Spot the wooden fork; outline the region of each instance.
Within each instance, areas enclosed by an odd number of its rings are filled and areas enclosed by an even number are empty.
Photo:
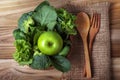
[[[91,22],[91,27],[89,33],[89,56],[93,55],[92,54],[92,49],[94,40],[99,30],[100,26],[100,14],[95,13],[92,15]],[[83,73],[85,77],[86,75],[86,69],[84,69],[84,73]],[[85,68],[86,68],[86,67],[85,66]]]
[[[99,31],[100,27],[100,14],[95,13],[94,15],[93,13],[93,16],[91,20],[91,26],[89,34],[89,42],[90,40],[89,45],[89,52],[91,56],[91,54],[94,40],[96,36]]]

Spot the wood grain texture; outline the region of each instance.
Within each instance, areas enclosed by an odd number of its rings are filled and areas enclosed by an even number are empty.
[[[120,58],[112,58],[112,66],[113,64],[112,69],[112,77],[113,79],[111,80],[120,80]]]
[[[15,50],[15,48],[13,44],[14,41],[12,33],[13,31],[17,26],[17,22],[20,17],[23,13],[28,12],[34,9],[39,3],[43,1],[44,0],[0,0],[0,60],[1,58],[0,63],[3,65],[0,65],[0,80],[10,80],[8,79],[15,80],[59,80],[61,75],[60,71],[52,70],[50,72],[54,73],[52,74],[50,74],[49,71],[38,71],[33,70],[27,67],[23,67],[19,66],[18,65],[16,62],[9,58],[12,58],[12,55]],[[120,0],[85,0],[87,1],[94,2],[92,3],[98,2],[109,1],[111,2],[110,11],[110,19],[111,43],[111,51],[113,59],[111,60],[113,61],[112,64],[113,76],[113,80],[120,80]],[[52,5],[57,5],[59,8],[61,0],[50,0]],[[9,76],[4,76],[4,75],[8,75]],[[51,76],[55,76],[56,77],[51,77]],[[44,75],[42,74],[46,74],[46,76]],[[64,2],[63,0],[62,2]]]
[[[0,59],[0,64],[3,64],[1,65],[0,66],[0,80],[60,80],[62,75],[62,73],[54,69],[46,70],[45,71],[41,70],[36,70],[32,69],[27,66],[20,66],[12,59],[5,59],[7,60],[3,59]],[[112,80],[120,80],[120,58],[112,58],[112,64],[113,66],[111,67],[112,73]]]
[[[12,33],[15,28],[16,27],[10,26],[1,26],[0,29],[0,58],[6,58],[4,57],[9,58],[13,55],[12,54],[15,50],[15,48],[13,44],[14,38],[11,36],[13,36]]]
[[[0,62],[0,64],[3,64],[1,65],[0,66],[0,80],[60,80],[62,73],[54,69],[46,70],[36,70],[29,68],[31,67],[25,66],[20,66],[12,59],[8,59],[4,60],[6,59],[1,59]]]

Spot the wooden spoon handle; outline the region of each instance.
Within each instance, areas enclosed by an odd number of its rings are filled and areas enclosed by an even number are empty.
[[[86,72],[86,76],[87,78],[91,78],[92,77],[91,72],[91,71],[90,58],[88,48],[87,39],[83,41],[84,45],[84,49],[85,57],[85,64]]]
[[[90,40],[89,45],[89,57],[93,56],[92,55],[92,52],[93,40]],[[86,76],[86,68],[85,66],[83,72],[83,76]],[[85,62],[85,65],[84,66],[87,64]],[[90,57],[90,59],[91,59],[91,58]]]

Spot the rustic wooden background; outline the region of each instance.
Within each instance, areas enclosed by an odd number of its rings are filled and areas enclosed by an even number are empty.
[[[35,80],[40,79],[38,80],[59,80],[62,74],[61,72],[55,70],[45,71],[39,71],[33,70],[29,68],[26,66],[23,67],[19,66],[18,65],[12,58],[12,55],[15,50],[13,43],[14,39],[13,40],[12,32],[17,26],[17,21],[20,16],[24,13],[33,10],[42,0],[0,0],[0,80]],[[113,73],[112,76],[113,76],[113,80],[120,80],[120,0],[87,0],[89,1],[96,2],[109,1],[111,2],[110,13],[110,22],[111,40],[111,51],[112,63],[112,67],[111,69]],[[51,2],[51,4],[58,4],[59,6],[59,1],[62,1],[60,0],[50,0]],[[54,74],[49,74],[52,72]],[[46,74],[46,76],[42,75],[45,74]],[[51,76],[55,76],[56,77],[51,77]],[[40,78],[39,76],[41,76],[41,79]]]

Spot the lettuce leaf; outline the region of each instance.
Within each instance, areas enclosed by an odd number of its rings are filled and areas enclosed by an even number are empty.
[[[28,65],[32,63],[32,51],[31,44],[30,43],[25,41],[26,40],[16,40],[15,43],[16,48],[16,52],[13,54],[13,58],[21,65]]]
[[[64,9],[60,8],[62,9],[57,9],[57,15],[58,13],[57,21],[57,25],[58,29],[57,27],[58,32],[63,33],[65,33],[69,35],[76,35],[77,33],[76,29],[74,28],[76,27],[74,22],[76,18],[76,17]]]

